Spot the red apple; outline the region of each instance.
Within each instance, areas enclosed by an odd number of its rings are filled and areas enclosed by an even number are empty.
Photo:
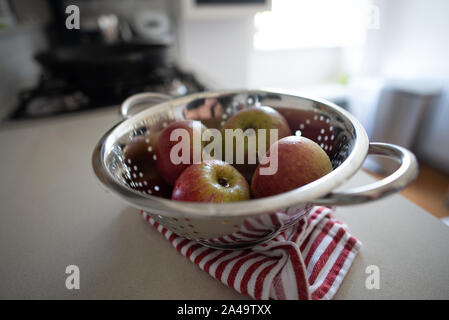
[[[285,118],[273,108],[266,106],[247,108],[240,111],[227,120],[222,128],[223,142],[223,151],[225,148],[225,144],[230,142],[225,140],[225,129],[241,129],[244,131],[248,129],[254,129],[256,137],[256,149],[258,153],[259,140],[258,129],[266,129],[265,152],[269,150],[270,145],[270,129],[277,129],[278,139],[291,135],[291,131]],[[250,181],[253,173],[257,166],[257,156],[256,159],[256,164],[250,164],[248,160],[248,142],[246,137],[244,141],[244,163],[237,163],[235,155],[236,151],[236,140],[234,137],[234,152],[233,165]],[[223,153],[225,156],[225,151]]]
[[[183,170],[193,163],[194,159],[194,146],[194,133],[199,139],[198,143],[200,144],[199,152],[204,145],[201,141],[201,134],[207,129],[200,121],[186,120],[173,122],[162,131],[156,144],[157,166],[159,173],[168,184],[173,186]],[[189,151],[189,158],[187,162],[183,163],[176,163],[173,158],[172,160],[171,149],[177,145],[183,145],[184,149]],[[175,129],[185,129],[189,137],[188,141],[184,140],[180,137],[175,141],[171,141],[170,136]],[[182,156],[182,151],[180,151],[177,156]]]
[[[135,189],[148,194],[156,195],[166,197],[170,197],[172,189],[162,178],[159,174],[156,167],[156,144],[160,132],[151,132],[151,133],[139,136],[133,137],[131,141],[125,146],[123,152],[124,162],[128,169],[127,173],[124,177],[128,185]]]
[[[212,202],[219,203],[246,200],[250,198],[250,189],[246,180],[234,167],[229,164],[219,160],[207,160],[199,164],[194,164],[184,170],[177,180],[172,193],[172,199],[175,200],[201,202]]]
[[[274,143],[262,162],[269,156],[276,144],[278,149],[277,166],[277,171],[271,175],[262,175],[260,169],[269,165],[267,164],[260,164],[257,168],[252,179],[251,188],[253,196],[257,198],[266,197],[282,193],[301,187],[322,177],[332,171],[332,166],[329,158],[325,151],[317,144],[308,138],[295,136],[288,136]]]
[[[156,161],[154,156],[156,153],[156,143],[158,139],[160,132],[153,132],[138,136],[133,137],[129,143],[124,147],[123,152],[124,160],[126,165],[133,167],[135,166],[139,169],[146,169],[152,167],[156,165]]]

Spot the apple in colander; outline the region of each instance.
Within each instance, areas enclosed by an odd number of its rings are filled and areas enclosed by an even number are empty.
[[[172,186],[175,184],[176,180],[184,170],[194,162],[195,158],[200,158],[196,163],[201,163],[201,151],[205,143],[202,140],[202,134],[208,128],[199,121],[189,120],[183,120],[171,123],[163,129],[157,141],[156,146],[157,166],[159,173],[166,182]]]
[[[172,192],[172,200],[176,200],[200,202],[213,202],[217,203],[247,200],[250,198],[250,189],[247,181],[238,170],[226,162],[219,160],[206,160],[198,164],[193,164],[183,171],[177,180]]]
[[[284,137],[291,135],[291,131],[287,121],[279,112],[272,108],[267,106],[258,106],[241,110],[227,120],[222,129],[223,146],[224,150],[229,143],[233,142],[234,157],[233,161],[233,165],[246,177],[248,181],[251,181],[251,177],[257,166],[257,163],[249,163],[249,153],[254,151],[259,152],[259,146],[264,145],[264,153],[268,150],[271,144],[271,130],[276,130],[277,138],[275,141]],[[227,141],[225,132],[230,129],[235,130],[240,129],[244,132],[250,132],[246,130],[254,130],[254,133],[256,141],[256,150],[249,150],[249,144],[247,139],[244,139],[243,145],[244,155],[244,163],[237,163],[235,155],[237,142],[235,137],[232,141]],[[260,136],[260,130],[262,129],[265,134],[264,138]]]
[[[134,166],[138,167],[136,168],[147,169],[156,165],[156,143],[161,132],[151,132],[146,134],[133,137],[129,143],[124,147],[123,151],[123,155],[125,163],[128,166],[134,167]]]
[[[206,160],[199,164],[193,164],[183,171],[177,180],[172,193],[172,200],[190,201],[197,202],[212,202],[217,203],[241,201],[250,199],[250,189],[247,181],[233,166],[220,160]]]
[[[301,187],[322,177],[332,171],[331,161],[325,151],[315,142],[305,137],[297,136],[290,136],[281,139],[273,144],[267,154],[257,168],[252,178],[251,187],[252,195],[256,198],[266,197],[275,195]],[[263,168],[269,166],[265,161],[272,151],[274,153],[277,146],[277,171],[271,174],[262,174]]]
[[[163,196],[171,195],[171,188],[162,178],[158,172],[156,165],[156,145],[160,132],[153,132],[133,137],[129,143],[123,148],[123,156],[124,164],[126,165],[127,173],[124,177],[127,184],[132,188],[145,193],[154,195]]]

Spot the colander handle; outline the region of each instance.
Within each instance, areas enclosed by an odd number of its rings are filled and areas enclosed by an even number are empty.
[[[370,143],[369,148],[368,155],[375,155],[388,157],[397,161],[400,163],[399,168],[390,175],[380,180],[368,185],[356,188],[343,192],[332,192],[321,198],[318,199],[313,203],[323,205],[346,205],[357,204],[376,200],[397,192],[402,189],[410,183],[417,177],[418,171],[418,164],[416,158],[413,153],[406,149],[396,145],[385,143]]]
[[[145,104],[146,108],[147,108],[156,104],[167,101],[173,99],[171,96],[164,94],[157,93],[153,93],[149,92],[150,93],[142,93],[133,95],[125,100],[122,104],[120,110],[121,116],[125,119],[129,118],[142,109],[136,111],[136,106],[140,104]]]

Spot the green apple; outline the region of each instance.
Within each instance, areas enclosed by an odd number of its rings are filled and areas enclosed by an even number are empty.
[[[230,162],[250,181],[252,174],[257,166],[257,153],[265,154],[269,149],[270,145],[277,140],[287,136],[291,135],[291,131],[285,118],[273,108],[266,106],[259,106],[241,110],[226,121],[222,128],[223,144],[223,156],[226,161]],[[229,128],[233,130],[240,129],[244,131],[253,128],[253,132],[248,131],[250,136],[254,134],[256,139],[255,150],[250,150],[247,137],[243,141],[243,147],[235,137],[230,139],[226,137],[226,132]],[[233,154],[232,159],[230,156],[226,157],[227,149],[232,141],[233,145]],[[243,161],[239,161],[236,155],[238,148],[243,148]],[[277,138],[272,140],[270,129],[276,130]],[[265,129],[265,136],[260,136],[260,129]],[[259,143],[265,147],[264,150],[259,150]],[[252,159],[250,159],[249,155],[252,155]]]

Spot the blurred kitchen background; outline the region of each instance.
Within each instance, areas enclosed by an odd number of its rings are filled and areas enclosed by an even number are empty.
[[[354,114],[366,128],[371,140],[395,143],[413,150],[420,160],[421,172],[418,180],[402,194],[439,218],[448,217],[449,161],[449,0],[240,0],[33,0],[0,0],[0,130],[30,123],[34,125],[103,108],[115,109],[129,95],[144,91],[155,91],[177,96],[209,89],[238,88],[263,88],[278,89],[316,96],[331,100]],[[380,178],[393,169],[388,162],[373,159],[365,163],[366,170]],[[79,30],[74,20],[66,20],[73,12],[73,4],[79,11]]]

